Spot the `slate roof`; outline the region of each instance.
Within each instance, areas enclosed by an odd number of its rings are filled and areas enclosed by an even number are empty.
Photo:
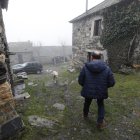
[[[8,4],[9,0],[0,0],[0,4],[2,9],[7,9],[8,8]]]
[[[86,12],[75,18],[70,21],[70,23],[76,22],[77,21],[92,14],[104,9],[118,3],[123,0],[104,0],[104,1],[94,7],[90,9]]]

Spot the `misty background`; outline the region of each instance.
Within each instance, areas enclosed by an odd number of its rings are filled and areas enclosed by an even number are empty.
[[[4,19],[6,31],[7,38],[8,42],[21,42],[30,40],[35,45],[41,45],[45,46],[54,45],[61,45],[62,43],[66,45],[72,45],[72,25],[69,21],[85,12],[86,8],[86,0],[10,0],[9,3],[8,11],[3,10]],[[94,6],[103,1],[104,0],[88,0],[88,9],[92,8]]]

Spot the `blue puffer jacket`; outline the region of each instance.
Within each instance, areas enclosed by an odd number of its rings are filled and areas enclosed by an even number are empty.
[[[99,60],[94,60],[90,62],[85,64],[85,65],[82,69],[79,76],[78,80],[79,84],[83,87],[81,92],[81,96],[90,98],[99,99],[104,99],[108,98],[108,88],[114,86],[115,82],[112,71],[111,70],[103,61]]]

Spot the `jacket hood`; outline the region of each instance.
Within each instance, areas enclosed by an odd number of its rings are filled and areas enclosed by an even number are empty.
[[[99,60],[94,60],[88,63],[86,63],[86,66],[89,71],[95,73],[99,73],[106,69],[107,67],[105,63],[103,61]]]

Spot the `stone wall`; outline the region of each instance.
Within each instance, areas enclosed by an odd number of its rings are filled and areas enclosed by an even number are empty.
[[[11,84],[9,83],[13,83],[12,82],[9,64],[9,56],[7,52],[8,52],[8,48],[6,39],[4,25],[3,21],[2,10],[0,6],[0,126],[1,126],[6,122],[8,121],[6,114],[8,114],[11,110],[12,109],[7,110],[6,105],[8,104],[9,107],[14,108],[14,103],[13,94],[11,88]],[[9,114],[9,118],[10,120],[13,116],[11,117]],[[2,134],[0,133],[0,140]],[[0,132],[1,132],[1,128],[0,127]]]
[[[7,42],[5,33],[5,29],[3,20],[2,9],[0,4],[0,50],[1,54],[0,54],[1,56],[4,55],[3,59],[4,58],[1,62],[3,63],[1,66],[1,75],[2,73],[2,69],[3,65],[5,67],[7,72],[6,73],[7,77],[6,75],[7,79],[6,79],[12,86],[13,84],[12,74],[11,71],[10,66],[9,53],[8,55],[9,51],[9,48]],[[4,81],[2,79],[0,80]],[[0,76],[2,77],[2,75]],[[2,82],[1,84],[3,84]]]
[[[71,59],[72,53],[72,46],[33,46],[33,52],[32,50],[33,54],[33,57],[35,61],[38,61],[43,64],[49,64],[53,63],[53,58],[58,57],[65,57],[69,59],[70,57]]]
[[[18,53],[20,52],[16,53],[16,55],[11,55],[10,57],[10,61],[11,65],[20,64],[21,64],[25,62],[34,61],[33,54],[32,52],[25,52],[27,53],[23,52]]]
[[[0,5],[0,48],[4,49],[3,38],[5,38],[5,34],[3,21],[2,10]]]
[[[111,44],[108,48],[108,53],[109,63],[113,71],[116,72],[120,69],[125,66],[127,67],[131,67],[135,64],[140,64],[140,35],[138,35],[135,40],[132,38],[128,38],[128,37],[124,39],[119,40],[119,42],[114,42],[112,46]],[[133,44],[131,44],[131,43],[133,39]]]
[[[9,47],[10,51],[11,52],[15,54],[10,56],[11,65],[15,65],[15,64],[27,62],[32,61],[38,61],[43,64],[45,64],[52,63],[52,59],[55,57],[59,56],[66,57],[68,59],[70,59],[72,55],[72,46],[34,46],[26,44],[29,42],[24,43],[20,42],[12,42],[14,43],[9,43]],[[17,45],[14,45],[15,44]]]
[[[140,33],[137,37],[136,43],[137,45],[134,51],[134,53],[132,57],[133,59],[133,64],[137,64],[140,65]]]
[[[99,20],[100,19],[102,20],[101,24],[101,28],[103,31],[103,19],[102,14],[100,11],[98,14],[89,16],[83,19],[73,23],[73,42],[72,40],[73,45],[73,49],[74,59],[78,61],[80,61],[81,64],[87,61],[87,54],[86,50],[88,49],[93,50],[99,50],[103,53],[103,57],[104,61],[107,61],[107,52],[103,47],[100,42],[100,36],[94,36],[94,26],[95,20]]]
[[[10,67],[9,50],[9,49],[6,38],[4,26],[2,12],[1,4],[4,4],[5,1],[1,1],[0,6],[0,140],[4,139],[8,139],[8,137],[15,135],[15,133],[20,131],[23,127],[23,123],[21,119],[17,113],[15,109],[15,101],[13,97],[14,92],[13,91],[13,82],[12,75]],[[3,8],[5,8],[4,5],[3,6]],[[6,4],[5,6],[7,7]]]

